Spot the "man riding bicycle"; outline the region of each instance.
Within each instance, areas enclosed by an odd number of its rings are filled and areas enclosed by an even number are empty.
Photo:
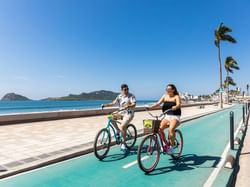
[[[104,104],[103,103],[102,108],[106,107],[110,107],[115,105],[118,104],[119,106],[119,112],[115,113],[113,116],[113,120],[122,120],[120,130],[118,126],[115,122],[113,124],[117,131],[116,137],[117,136],[119,137],[120,132],[122,133],[122,137],[123,137],[121,145],[121,150],[126,150],[125,142],[126,140],[126,130],[127,126],[132,120],[134,116],[134,111],[136,104],[136,99],[134,95],[130,93],[129,94],[129,89],[127,84],[122,84],[121,87],[121,94],[118,95],[114,101],[108,104]]]

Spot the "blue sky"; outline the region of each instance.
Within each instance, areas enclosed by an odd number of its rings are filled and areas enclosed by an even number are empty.
[[[60,96],[72,93],[78,93],[102,89],[118,91],[121,83],[125,82],[129,84],[131,91],[140,99],[155,99],[164,93],[165,86],[169,83],[174,83],[182,93],[186,91],[195,94],[209,94],[219,87],[218,73],[217,50],[214,45],[214,31],[221,21],[233,29],[232,35],[238,40],[237,44],[222,43],[222,59],[231,54],[239,63],[241,70],[234,73],[233,77],[240,87],[245,88],[249,82],[250,60],[250,21],[250,2],[246,0],[202,0],[163,0],[159,1],[139,0],[35,0],[0,0],[0,97],[9,92],[15,92],[36,99],[44,98],[50,96]]]

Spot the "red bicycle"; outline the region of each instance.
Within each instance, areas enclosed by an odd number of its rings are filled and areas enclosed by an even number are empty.
[[[164,135],[159,131],[159,128],[162,117],[166,115],[166,113],[171,110],[166,111],[159,116],[155,116],[147,110],[147,112],[156,120],[152,119],[143,121],[144,127],[144,132],[149,132],[151,133],[144,138],[139,146],[138,151],[137,159],[139,166],[141,170],[147,173],[151,172],[156,168],[160,158],[160,154],[161,152],[165,154],[167,154],[170,144],[169,137],[167,141],[164,137]],[[183,137],[181,132],[179,129],[175,129],[175,140],[174,147],[173,145],[174,150],[173,154],[169,155],[174,159],[179,159],[181,155],[183,147]],[[159,142],[160,139],[160,144]]]

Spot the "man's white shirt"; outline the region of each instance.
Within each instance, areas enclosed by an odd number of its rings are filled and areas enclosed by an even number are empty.
[[[130,105],[136,103],[136,99],[134,95],[130,93],[127,94],[129,95],[119,94],[115,100],[115,101],[119,106],[120,109],[126,107],[124,106]],[[125,112],[132,113],[134,112],[134,108],[130,108],[125,111]]]

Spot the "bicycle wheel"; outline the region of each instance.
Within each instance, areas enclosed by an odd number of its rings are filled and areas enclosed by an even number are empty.
[[[181,155],[183,147],[183,137],[181,131],[178,129],[176,129],[175,132],[175,144],[173,148],[174,148],[174,153],[172,154],[171,155],[173,159],[179,159]]]
[[[126,137],[125,146],[129,149],[130,149],[135,145],[137,137],[137,132],[136,128],[133,124],[129,124],[127,127],[126,132]]]
[[[156,134],[152,134],[147,136],[146,136],[142,141],[138,149],[138,152],[137,159],[140,169],[145,172],[148,173],[154,170],[156,167],[159,161],[160,155],[160,151],[159,147],[158,138]]]
[[[94,143],[94,153],[96,157],[100,160],[104,159],[105,157],[108,153],[110,148],[111,140],[111,136],[109,131],[107,130],[109,129],[103,128],[105,129],[101,129],[96,136]]]

